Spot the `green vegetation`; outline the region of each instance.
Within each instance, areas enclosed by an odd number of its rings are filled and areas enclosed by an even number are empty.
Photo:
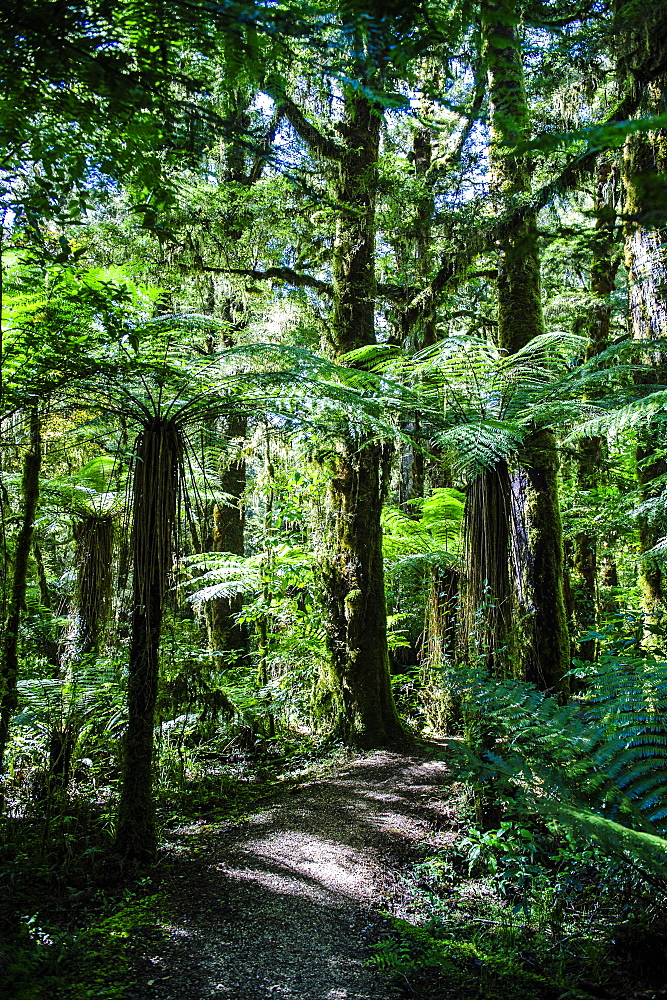
[[[417,866],[405,883],[413,916],[410,922],[393,917],[391,933],[375,946],[371,964],[393,973],[418,995],[519,998],[586,998],[608,995],[658,996],[663,982],[662,957],[666,930],[663,909],[664,894],[658,894],[625,861],[611,861],[603,850],[563,833],[556,824],[538,824],[532,817],[504,820],[499,830],[462,836],[455,846]]]
[[[456,781],[465,784],[458,837],[415,878],[426,882],[412,925],[399,921],[374,962],[408,979],[437,968],[443,996],[593,996],[619,975],[628,995],[659,989],[644,942],[665,949],[658,904],[667,895],[667,538],[667,11],[663,1],[432,0],[400,5],[373,0],[180,3],[26,0],[18,10],[1,14],[0,303],[0,871],[4,993],[14,1000],[48,999],[62,980],[72,998],[121,996],[135,959],[169,907],[150,873],[179,824],[227,822],[339,748],[404,750],[434,735]],[[487,886],[485,909],[471,902],[475,879]],[[445,904],[451,890],[469,900],[458,910]]]

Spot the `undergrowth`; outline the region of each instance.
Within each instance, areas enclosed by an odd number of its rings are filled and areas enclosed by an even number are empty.
[[[242,822],[259,801],[309,774],[329,767],[340,751],[334,747],[325,752],[314,740],[287,737],[283,740],[254,740],[251,747],[236,745],[215,761],[193,745],[183,755],[184,770],[176,788],[164,785],[158,796],[157,809],[164,849],[151,868],[139,870],[123,865],[112,853],[114,798],[91,805],[90,790],[82,787],[57,803],[35,802],[19,814],[0,819],[3,846],[0,852],[0,997],[4,1000],[120,1000],[137,980],[138,971],[150,983],[145,956],[159,945],[169,919],[169,901],[160,884],[178,855],[199,849],[198,837],[214,824]]]
[[[445,756],[457,779],[467,782],[471,799],[461,811],[463,834],[450,847],[416,867],[408,884],[411,921],[393,919],[393,932],[376,946],[373,964],[398,976],[413,995],[508,1000],[571,1000],[590,997],[643,998],[664,997],[664,960],[667,949],[667,726],[667,664],[639,644],[636,616],[618,615],[594,637],[602,646],[598,663],[574,663],[581,694],[566,706],[526,683],[494,678],[482,666],[462,667],[447,679],[460,701],[466,738],[446,740]],[[481,788],[492,798],[503,821],[493,829],[476,828],[471,801]],[[493,733],[492,742],[475,739],[476,732]]]
[[[667,945],[666,894],[657,893],[633,868],[608,858],[596,846],[577,843],[572,836],[535,818],[527,825],[525,816],[522,821],[506,820],[498,831],[472,832],[415,867],[405,882],[410,920],[391,918],[391,933],[376,945],[372,963],[404,984],[408,995],[447,1000],[454,997],[469,1000],[570,1000],[595,997],[662,997],[665,949]]]

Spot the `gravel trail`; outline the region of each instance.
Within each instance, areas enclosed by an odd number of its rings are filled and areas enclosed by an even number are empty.
[[[387,923],[379,910],[400,910],[402,891],[397,874],[443,841],[438,833],[447,813],[446,767],[425,749],[406,756],[376,751],[345,765],[338,772],[295,787],[239,827],[217,831],[201,853],[180,859],[170,870],[164,890],[173,920],[155,954],[147,956],[141,976],[142,986],[127,994],[128,999],[191,1000],[270,1000],[396,1000],[405,994],[380,972],[365,965],[371,943]]]

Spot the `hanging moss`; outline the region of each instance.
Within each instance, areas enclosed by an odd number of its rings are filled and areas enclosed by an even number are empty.
[[[652,220],[651,179],[667,167],[667,157],[664,150],[664,136],[649,134],[629,137],[624,148],[623,170],[626,217],[630,219],[626,227],[625,255],[628,272],[629,318],[633,339],[647,344],[643,359],[646,368],[635,376],[637,382],[644,385],[663,384],[667,381],[667,356],[662,347],[651,346],[651,340],[667,338],[667,259],[664,248],[664,237],[661,230],[648,228],[644,220]],[[663,456],[665,442],[661,421],[649,419],[638,433],[636,453],[636,474],[643,500],[649,500],[661,490],[660,481],[667,473],[667,463]],[[663,616],[667,607],[667,584],[663,562],[644,556],[639,563],[639,583],[644,609],[651,616]],[[664,531],[645,516],[639,523],[639,551],[640,557],[654,546]]]
[[[563,552],[557,485],[557,464],[554,438],[549,432],[539,431],[528,438],[511,473],[511,501],[507,508],[511,530],[511,568],[514,612],[518,619],[518,638],[511,653],[515,671],[541,686],[566,691],[564,676],[569,668],[569,642],[563,583]],[[520,13],[515,0],[487,0],[481,5],[483,54],[487,71],[491,110],[491,137],[490,150],[492,185],[501,211],[513,208],[530,194],[532,164],[525,154],[517,153],[514,146],[529,138],[529,118],[523,74],[522,55],[516,31]],[[498,347],[513,354],[544,332],[541,302],[540,266],[535,215],[528,210],[502,234],[499,257],[498,296]]]

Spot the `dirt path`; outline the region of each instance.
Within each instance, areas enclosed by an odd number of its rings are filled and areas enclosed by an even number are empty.
[[[298,786],[249,820],[241,829],[222,831],[210,840],[206,852],[184,859],[173,867],[165,888],[173,918],[165,940],[148,959],[141,976],[142,986],[126,993],[128,1000],[208,1000],[213,997],[245,1000],[394,1000],[404,994],[378,971],[365,965],[369,946],[387,920],[378,911],[400,909],[402,892],[397,875],[443,840],[436,830],[446,824],[446,770],[443,764],[430,758],[427,751],[406,757],[377,751],[353,762],[334,775]]]

